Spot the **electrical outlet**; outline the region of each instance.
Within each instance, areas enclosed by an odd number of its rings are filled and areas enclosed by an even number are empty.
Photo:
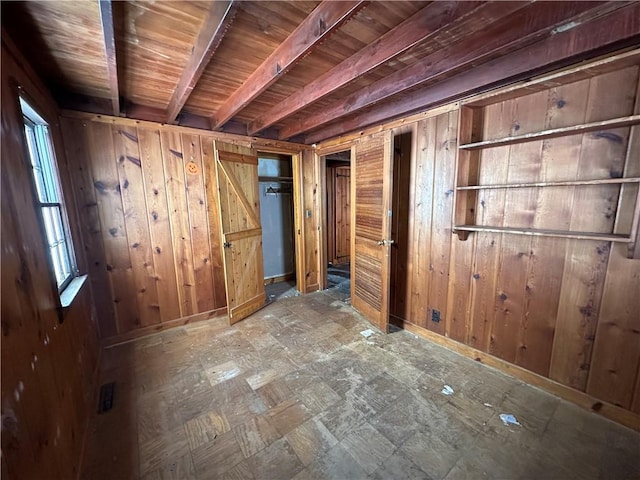
[[[440,311],[436,309],[432,309],[431,320],[436,323],[439,323],[440,321],[441,315]]]

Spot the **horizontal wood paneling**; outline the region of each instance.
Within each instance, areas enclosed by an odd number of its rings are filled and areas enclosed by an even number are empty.
[[[139,329],[155,329],[165,322],[221,308],[226,305],[219,238],[217,215],[217,187],[211,188],[202,162],[213,160],[213,139],[176,128],[168,129],[153,128],[152,124],[137,126],[116,120],[110,123],[65,116],[61,121],[67,149],[77,154],[74,160],[75,171],[84,173],[77,176],[76,200],[82,224],[93,225],[88,239],[97,238],[92,244],[85,240],[85,248],[97,258],[104,258],[104,263],[97,263],[92,276],[93,285],[101,292],[99,303],[110,307],[99,311],[103,337],[120,336]]]

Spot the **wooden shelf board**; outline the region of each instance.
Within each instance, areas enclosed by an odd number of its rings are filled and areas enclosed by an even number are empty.
[[[595,122],[567,127],[557,128],[541,131],[489,140],[459,145],[459,149],[464,149],[468,150],[495,147],[538,140],[555,137],[585,133],[592,131],[618,128],[636,124],[640,124],[640,115],[632,115],[604,121]]]
[[[542,236],[566,238],[607,241],[630,243],[632,240],[629,235],[606,233],[584,232],[526,228],[499,227],[475,225],[457,225],[452,228],[453,233],[462,232],[479,232],[508,233],[522,235]]]
[[[631,177],[627,178],[616,178],[589,180],[575,181],[540,182],[529,183],[509,184],[483,185],[461,186],[456,187],[457,191],[474,190],[505,189],[514,188],[552,187],[557,186],[573,186],[596,185],[640,183],[640,177]]]

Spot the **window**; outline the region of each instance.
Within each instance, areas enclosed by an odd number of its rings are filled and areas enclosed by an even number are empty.
[[[64,210],[64,205],[54,153],[48,125],[22,97],[20,100],[23,116],[26,141],[31,162],[38,203],[42,217],[51,263],[53,267],[59,293],[68,285],[76,274],[75,258],[69,230],[65,224],[67,216]]]

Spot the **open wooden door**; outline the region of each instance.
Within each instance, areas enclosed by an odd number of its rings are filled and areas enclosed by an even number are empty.
[[[216,170],[219,199],[221,230],[223,246],[223,259],[228,313],[231,325],[250,315],[265,305],[264,274],[259,198],[258,159],[255,151],[249,148],[215,141],[216,157]]]
[[[352,173],[352,237],[354,254],[351,263],[352,295],[352,306],[384,332],[388,332],[389,300],[390,246],[393,242],[390,238],[392,181],[391,132],[383,132],[361,140],[355,147],[355,162],[351,164],[354,169]]]

